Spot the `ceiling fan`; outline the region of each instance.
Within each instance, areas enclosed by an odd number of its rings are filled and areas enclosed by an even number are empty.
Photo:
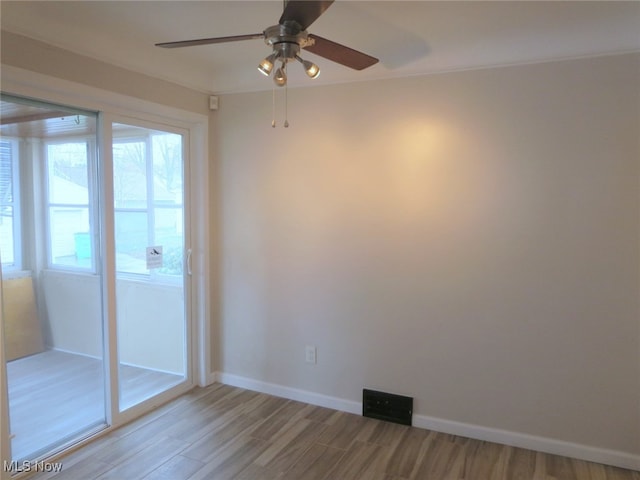
[[[290,0],[285,3],[282,15],[278,24],[268,27],[261,33],[159,43],[155,46],[166,48],[174,48],[221,43],[255,39],[263,39],[267,45],[272,46],[272,53],[262,60],[257,69],[268,77],[273,69],[276,62],[280,61],[280,66],[274,73],[274,83],[281,87],[287,85],[286,67],[287,63],[296,60],[302,64],[307,75],[311,78],[316,78],[320,72],[319,66],[307,60],[303,60],[299,55],[301,48],[332,61],[356,70],[362,70],[377,63],[378,59],[343,45],[307,32],[307,28],[315,21],[330,7],[334,0]]]

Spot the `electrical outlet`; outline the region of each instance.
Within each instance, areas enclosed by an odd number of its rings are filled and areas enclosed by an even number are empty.
[[[306,345],[305,350],[305,360],[307,363],[316,364],[317,356],[317,351],[315,346],[311,345]]]

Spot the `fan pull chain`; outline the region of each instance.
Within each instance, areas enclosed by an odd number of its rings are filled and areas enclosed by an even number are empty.
[[[288,88],[286,84],[285,86],[285,114],[284,127],[287,128],[289,127],[288,116]]]
[[[284,121],[283,125],[285,129],[289,127],[288,116],[288,85],[284,82]],[[272,128],[276,128],[277,125],[276,120],[276,98],[277,94],[276,92],[277,88],[274,86],[272,89],[272,120],[271,124]],[[286,80],[286,62],[283,62],[282,67],[285,78]]]
[[[272,91],[272,122],[271,124],[272,128],[276,128],[276,122],[275,118],[276,112],[275,113],[276,105],[276,91],[275,86],[273,86]]]

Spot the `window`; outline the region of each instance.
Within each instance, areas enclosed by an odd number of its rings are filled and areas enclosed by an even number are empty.
[[[21,245],[19,187],[19,160],[18,141],[4,138],[0,142],[0,255],[3,269],[12,270],[21,268]]]
[[[183,267],[183,167],[182,136],[177,134],[137,128],[116,124],[113,129],[126,131],[126,137],[114,138],[113,151],[116,258],[116,270],[120,273],[160,276],[166,279],[173,277],[182,279]],[[163,268],[148,270],[146,263],[146,248],[152,246],[161,246],[163,250]]]
[[[47,206],[49,241],[49,266],[85,270],[93,270],[93,253],[90,203],[91,189],[89,178],[89,142],[83,140],[71,142],[46,144],[46,171],[48,202]]]

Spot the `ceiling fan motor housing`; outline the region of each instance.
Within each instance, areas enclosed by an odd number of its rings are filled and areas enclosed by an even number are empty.
[[[314,44],[313,39],[309,38],[307,30],[301,30],[296,22],[285,22],[285,23],[272,26],[264,30],[264,40],[266,44],[272,46],[274,53],[278,53],[278,58],[288,61],[294,60],[299,53],[300,49]]]

